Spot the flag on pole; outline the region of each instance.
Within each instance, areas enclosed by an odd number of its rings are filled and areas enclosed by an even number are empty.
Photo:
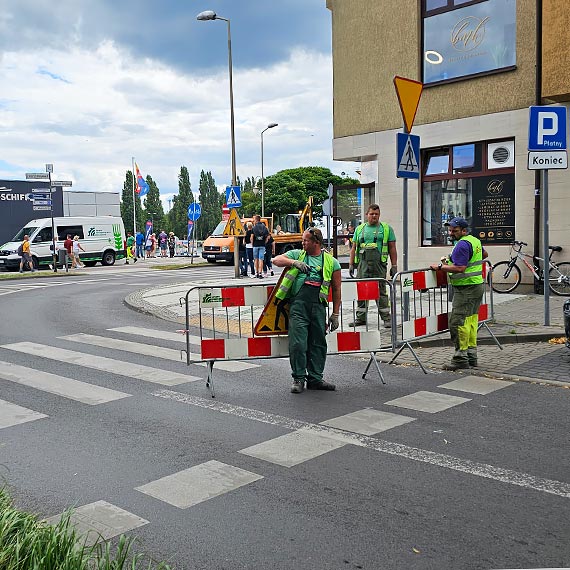
[[[135,162],[136,176],[136,191],[141,197],[145,195],[149,192],[149,186],[143,178],[140,172],[138,165]]]

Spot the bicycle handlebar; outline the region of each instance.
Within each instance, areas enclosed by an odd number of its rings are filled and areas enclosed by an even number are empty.
[[[515,241],[517,240],[513,241],[511,245],[525,246],[529,246],[527,245],[529,244],[521,241]]]

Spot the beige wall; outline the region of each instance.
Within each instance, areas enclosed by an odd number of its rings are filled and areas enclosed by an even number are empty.
[[[570,16],[570,2],[566,0],[543,0],[543,13],[542,32],[543,36],[542,73],[542,97],[556,101],[570,101],[570,45],[569,38]]]
[[[332,11],[333,51],[334,138],[401,128],[402,120],[392,78],[397,75],[420,80],[420,50],[421,24],[419,0],[327,0],[327,5]],[[423,93],[415,123],[417,125],[529,107],[535,100],[535,0],[517,0],[517,70],[449,84],[426,88]],[[565,3],[569,0],[557,0]]]

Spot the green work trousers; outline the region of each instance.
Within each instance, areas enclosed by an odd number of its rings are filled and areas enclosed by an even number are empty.
[[[360,259],[357,271],[357,278],[386,278],[387,270],[387,263],[381,261],[381,254],[377,247],[363,250],[360,254]],[[376,303],[381,317],[384,322],[390,322],[391,316],[388,297],[385,284],[381,283],[379,288],[380,296]],[[367,318],[368,305],[369,301],[358,301],[358,309],[356,313],[356,320],[359,322],[366,322]]]
[[[322,382],[327,353],[326,332],[326,305],[320,301],[319,296],[320,287],[303,285],[299,292],[291,301],[289,316],[289,356],[293,380],[306,380],[308,384]]]
[[[449,321],[449,326],[451,338],[454,344],[455,352],[452,361],[456,363],[475,362],[477,358],[478,313],[484,292],[484,284],[475,284],[471,285],[453,286],[453,294],[452,309]]]

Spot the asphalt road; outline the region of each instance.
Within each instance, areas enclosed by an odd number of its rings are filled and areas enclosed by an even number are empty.
[[[128,293],[146,286],[213,277],[230,280],[232,268],[207,266],[175,272],[151,271],[144,267],[93,271],[57,282],[56,278],[0,283],[0,473],[20,507],[50,518],[73,505],[106,523],[99,528],[112,535],[114,523],[139,539],[139,547],[181,569],[236,569],[247,568],[302,569],[442,569],[541,568],[570,566],[570,471],[567,424],[570,390],[524,383],[491,385],[486,395],[472,393],[474,382],[456,389],[441,386],[459,378],[455,373],[425,374],[412,367],[383,367],[387,386],[374,375],[361,379],[367,357],[329,357],[326,378],[337,384],[337,392],[290,394],[289,366],[285,360],[260,360],[257,367],[234,371],[216,370],[217,399],[211,399],[204,385],[205,368],[163,357],[183,346],[169,337],[180,326],[131,310],[122,303]],[[156,348],[156,354],[147,356],[114,348],[111,338]],[[85,396],[89,387],[109,389]],[[414,402],[394,400],[414,394]],[[130,333],[110,330],[128,326]]]

